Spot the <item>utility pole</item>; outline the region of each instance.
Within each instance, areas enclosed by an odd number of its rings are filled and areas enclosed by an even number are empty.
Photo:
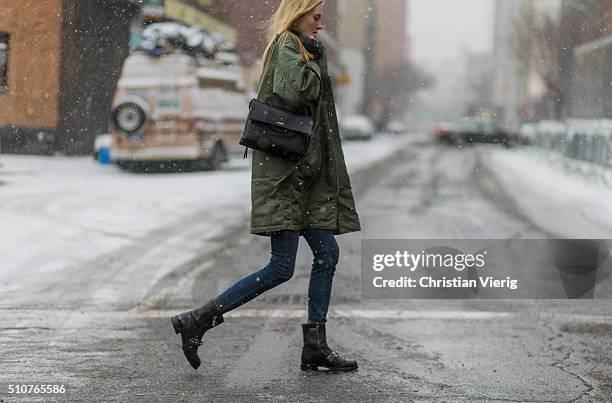
[[[64,2],[62,35],[63,39],[62,61],[58,115],[57,137],[54,146],[56,151],[60,151],[66,154],[86,154],[91,152],[95,135],[107,132],[109,116],[113,98],[124,60],[129,54],[130,27],[131,21],[140,11],[141,3],[137,0],[106,0],[93,2]]]

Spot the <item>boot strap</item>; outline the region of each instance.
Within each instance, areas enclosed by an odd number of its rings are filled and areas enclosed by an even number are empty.
[[[326,357],[326,359],[328,362],[332,362],[332,363],[338,360],[339,358],[339,354],[334,350],[332,350],[330,354]]]
[[[214,315],[211,322],[211,328],[215,327],[220,324],[224,322],[224,319],[222,315]]]
[[[202,341],[196,337],[193,337],[188,340],[189,345],[193,347],[198,347],[202,345]]]

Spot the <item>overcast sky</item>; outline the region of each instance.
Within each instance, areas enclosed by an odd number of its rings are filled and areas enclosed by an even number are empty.
[[[434,78],[434,86],[418,93],[424,119],[454,119],[465,113],[466,101],[465,73],[470,63],[465,51],[483,53],[491,50],[493,41],[493,16],[495,0],[409,0],[409,14],[410,58],[420,67]]]
[[[492,25],[494,0],[410,0],[409,23],[409,30],[411,41],[411,55],[414,61],[428,65],[455,58],[462,48],[466,48],[471,51],[482,51],[492,48]]]

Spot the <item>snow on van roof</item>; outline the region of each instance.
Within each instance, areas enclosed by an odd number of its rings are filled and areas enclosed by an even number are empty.
[[[235,45],[216,32],[210,32],[198,26],[188,26],[181,23],[173,22],[162,22],[148,25],[143,31],[141,35],[146,39],[139,44],[139,49],[157,54],[165,54],[169,51],[172,52],[178,49],[192,55],[202,54],[210,56],[214,55],[219,52],[233,52]]]

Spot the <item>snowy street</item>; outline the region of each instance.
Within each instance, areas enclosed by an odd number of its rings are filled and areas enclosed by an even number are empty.
[[[147,263],[147,279],[153,283],[172,269],[172,265],[188,261],[214,248],[215,238],[222,236],[233,226],[247,224],[250,207],[250,161],[235,157],[222,171],[150,175],[127,173],[112,165],[101,165],[87,157],[67,158],[18,156],[2,155],[0,161],[4,165],[0,170],[1,196],[0,219],[0,254],[3,258],[0,280],[15,276],[30,277],[37,274],[48,276],[71,267],[81,267],[106,254],[116,256],[118,249],[134,250],[134,243],[146,243],[142,250],[151,254],[153,247],[163,251]],[[391,154],[406,142],[405,138],[388,136],[378,139],[377,143],[351,143],[346,147],[347,163],[354,172],[366,168],[371,163]],[[133,255],[143,257],[140,251]]]
[[[489,402],[612,403],[612,0],[240,0],[103,0],[95,1],[0,1],[0,402],[38,402]]]
[[[609,401],[612,397],[612,362],[608,353],[612,348],[612,300],[371,300],[360,297],[360,250],[362,238],[523,238],[574,237],[612,238],[612,187],[565,172],[535,150],[480,145],[458,149],[432,143],[425,135],[410,134],[402,136],[381,135],[370,142],[347,142],[344,148],[364,231],[339,238],[341,257],[336,276],[328,329],[331,346],[359,361],[360,369],[352,374],[303,373],[299,370],[300,326],[305,317],[305,296],[311,255],[302,241],[295,278],[226,316],[226,323],[206,334],[201,351],[203,366],[195,373],[185,361],[167,317],[202,302],[267,262],[268,239],[248,234],[250,161],[235,159],[218,172],[149,175],[126,173],[110,165],[100,165],[89,158],[0,156],[0,295],[0,351],[0,396],[6,401],[31,400],[33,396],[6,395],[8,384],[63,384],[67,392],[53,399],[76,401],[134,400],[243,401],[425,401],[435,399],[521,401]],[[612,288],[609,277],[598,286],[607,296]]]

